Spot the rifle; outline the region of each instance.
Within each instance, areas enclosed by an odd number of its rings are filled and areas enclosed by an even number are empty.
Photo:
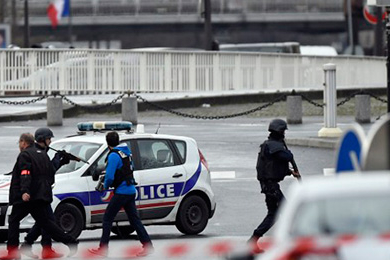
[[[294,157],[291,162],[291,164],[293,168],[294,172],[298,172],[299,173],[298,167],[296,163]],[[285,141],[283,139],[283,143],[286,149],[288,150],[288,148]],[[301,176],[300,174],[298,176],[294,176],[299,180],[301,180]]]
[[[66,150],[62,150],[60,151],[55,149],[51,147],[48,148],[56,152],[58,152],[64,154],[64,156],[67,156],[70,160],[74,160],[75,161],[80,162],[80,161],[85,163],[88,164],[89,164],[89,162],[83,159],[72,154],[65,151]]]

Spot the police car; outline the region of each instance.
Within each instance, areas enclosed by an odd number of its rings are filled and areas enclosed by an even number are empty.
[[[271,239],[260,238],[259,243],[260,248],[264,249],[265,253],[257,257],[262,260],[289,259],[338,259],[342,260],[357,259],[390,259],[390,206],[389,202],[390,194],[390,176],[388,171],[376,171],[378,172],[352,173],[339,174],[335,176],[306,178],[303,182],[293,184],[289,190],[286,201],[283,205]]]
[[[175,224],[178,230],[185,234],[197,234],[203,231],[216,209],[216,204],[211,186],[210,172],[206,160],[198,148],[195,140],[187,137],[133,132],[131,122],[93,122],[78,124],[79,134],[56,141],[51,144],[51,148],[58,150],[64,150],[82,159],[82,161],[72,161],[68,164],[63,166],[57,171],[53,188],[53,200],[52,205],[57,221],[61,228],[74,237],[78,237],[84,229],[94,229],[102,227],[102,220],[107,205],[113,195],[113,189],[100,192],[94,189],[98,183],[93,177],[104,173],[106,157],[109,151],[105,139],[105,134],[100,132],[115,130],[125,130],[119,133],[121,143],[126,143],[132,151],[137,192],[136,203],[141,219],[145,225],[162,224]],[[6,233],[8,222],[8,217],[11,211],[7,205],[10,176],[3,176],[0,182],[0,236],[3,242],[6,238]],[[118,214],[113,224],[112,232],[122,236],[127,236],[133,232],[134,228],[130,226],[123,208]],[[21,224],[21,230],[30,228],[35,221],[30,217],[26,217]],[[49,150],[49,156],[54,156],[55,151]]]

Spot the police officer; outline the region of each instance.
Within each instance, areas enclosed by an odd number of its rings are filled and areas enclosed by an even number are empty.
[[[279,206],[284,199],[284,195],[280,189],[279,182],[283,180],[285,176],[292,174],[295,177],[300,178],[300,175],[298,171],[293,171],[289,169],[289,162],[293,162],[293,154],[287,148],[284,141],[285,135],[285,130],[287,130],[287,123],[283,120],[279,119],[275,119],[270,122],[268,130],[270,133],[268,139],[261,144],[256,166],[257,174],[257,178],[260,182],[261,192],[265,194],[265,201],[267,206],[268,212],[266,216],[259,226],[254,231],[249,241],[252,245],[255,253],[259,253],[260,250],[257,246],[257,240],[261,237],[273,226]]]
[[[70,255],[76,254],[78,241],[69,235],[63,232],[49,216],[47,210],[52,200],[52,190],[51,185],[53,181],[55,169],[46,152],[47,147],[44,147],[34,142],[34,137],[30,134],[22,134],[19,140],[20,153],[18,157],[12,172],[12,176],[10,188],[9,203],[12,207],[11,215],[9,217],[9,223],[7,247],[8,253],[7,255],[0,257],[0,259],[20,259],[20,253],[18,248],[19,244],[19,229],[20,221],[30,213],[38,225],[51,235],[50,236],[56,240],[68,245],[70,249]]]
[[[54,259],[59,258],[63,256],[62,254],[56,252],[52,247],[52,240],[50,236],[46,231],[42,230],[40,226],[36,222],[24,239],[26,241],[21,245],[22,253],[28,256],[34,258],[38,258],[38,256],[32,253],[32,245],[37,238],[42,235],[41,243],[42,247],[42,253],[41,255],[43,259]],[[47,151],[52,139],[54,136],[53,132],[48,128],[38,128],[34,134],[36,143]],[[53,174],[50,182],[52,186],[55,180],[54,177],[54,173],[63,165],[69,163],[69,158],[63,153],[55,153],[55,155],[51,162],[52,162],[54,169]],[[55,221],[55,217],[52,208],[49,203],[47,209],[48,216],[51,220]]]
[[[104,189],[108,190],[110,187],[114,187],[114,194],[107,207],[103,219],[103,229],[99,247],[96,249],[88,249],[93,254],[105,257],[108,252],[108,246],[112,224],[115,217],[122,207],[125,211],[131,226],[135,229],[139,239],[143,246],[142,250],[136,255],[141,256],[145,256],[149,254],[153,251],[153,246],[151,240],[138,215],[135,203],[136,190],[135,186],[136,184],[133,175],[133,167],[131,159],[131,151],[125,143],[121,144],[119,142],[119,136],[117,132],[110,132],[106,134],[106,141],[110,151],[106,159],[106,173],[104,183]]]

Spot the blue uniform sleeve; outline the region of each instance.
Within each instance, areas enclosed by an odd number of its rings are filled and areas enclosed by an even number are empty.
[[[105,179],[104,183],[104,187],[106,190],[110,187],[114,180],[116,170],[120,168],[122,163],[122,162],[118,154],[114,153],[111,153],[108,158],[107,162]]]

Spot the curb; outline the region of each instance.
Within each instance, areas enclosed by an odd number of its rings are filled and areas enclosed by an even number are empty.
[[[307,138],[292,138],[286,139],[286,143],[291,146],[297,146],[308,147],[319,148],[332,149],[336,149],[338,138],[325,138],[313,137],[309,137]]]

